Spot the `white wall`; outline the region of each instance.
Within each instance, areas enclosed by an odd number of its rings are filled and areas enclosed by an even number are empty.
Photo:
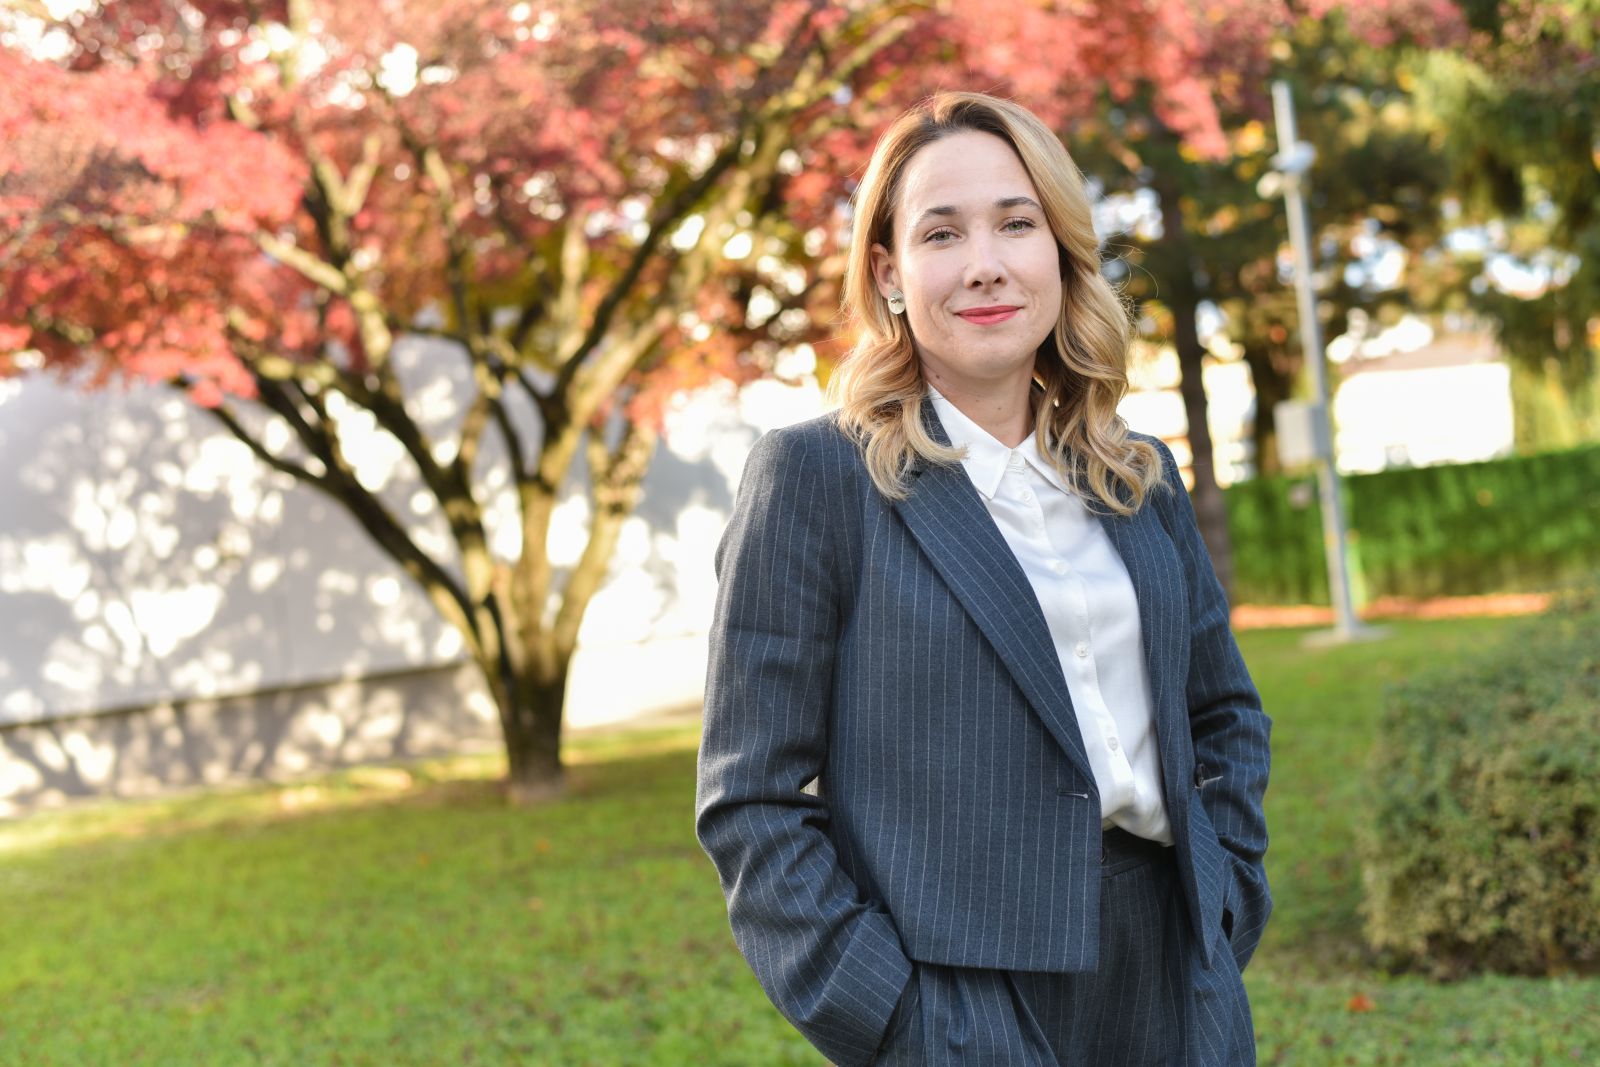
[[[1509,365],[1499,362],[1374,371],[1350,377],[1339,386],[1333,405],[1340,470],[1347,473],[1380,471],[1386,468],[1483,461],[1511,455],[1515,441]]]
[[[260,464],[209,416],[162,387],[115,388],[89,393],[37,376],[0,385],[0,726],[196,697],[224,696],[457,662],[463,645],[412,584],[337,504]],[[822,410],[814,378],[793,386],[761,382],[738,393],[725,383],[690,397],[671,415],[637,515],[627,522],[608,580],[586,614],[570,687],[569,712],[575,724],[613,719],[696,700],[704,677],[704,641],[715,590],[711,560],[749,447],[760,431]],[[344,419],[360,477],[412,524],[420,540],[450,557],[443,526],[397,444],[353,413]],[[447,344],[407,337],[394,355],[421,422],[436,429],[453,425],[466,362]],[[514,552],[519,540],[499,437],[489,434],[477,474],[496,499],[487,519],[495,545]],[[558,567],[571,566],[582,546],[587,519],[581,468],[558,510],[547,549]],[[538,422],[525,410],[518,419],[534,434]]]

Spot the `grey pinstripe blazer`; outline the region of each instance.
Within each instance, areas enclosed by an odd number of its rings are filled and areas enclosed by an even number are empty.
[[[716,555],[720,583],[712,630],[696,803],[696,834],[718,869],[736,942],[774,1004],[819,1050],[841,1066],[869,1063],[916,960],[957,966],[1068,972],[1097,967],[1101,832],[1099,798],[1059,661],[1034,591],[961,466],[918,465],[909,499],[895,504],[876,493],[855,445],[829,415],[763,435],[747,461],[731,519]],[[1158,442],[1171,492],[1159,491],[1133,517],[1101,516],[1138,594],[1167,803],[1184,897],[1197,932],[1194,947],[1208,965],[1213,940],[1229,944],[1241,968],[1253,952],[1272,907],[1263,865],[1269,724],[1231,634],[1227,607],[1170,453]],[[922,415],[935,440],[949,441],[929,401]]]

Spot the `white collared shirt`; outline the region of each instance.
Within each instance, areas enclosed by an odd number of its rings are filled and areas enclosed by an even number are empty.
[[[1126,568],[1097,519],[1037,448],[1033,432],[1016,449],[1007,448],[929,385],[934,407],[953,445],[968,448],[962,464],[1035,591],[1054,644],[1101,799],[1103,825],[1115,825],[1143,837],[1170,844],[1174,843],[1165,805],[1137,600]]]

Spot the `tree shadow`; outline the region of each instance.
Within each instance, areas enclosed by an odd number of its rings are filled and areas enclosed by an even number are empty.
[[[463,668],[463,643],[404,574],[337,504],[259,463],[212,419],[171,390],[150,386],[84,391],[71,382],[36,377],[0,383],[0,447],[19,460],[0,469],[0,677],[0,817],[89,795],[127,796],[241,778],[270,777],[493,742],[497,727],[479,683]],[[712,559],[755,428],[740,415],[740,394],[729,385],[706,390],[679,409],[646,477],[644,495],[581,628],[578,651],[603,675],[649,641],[706,633],[716,593]],[[351,448],[358,471],[449,570],[457,567],[442,517],[426,498],[412,462],[386,434],[376,430]],[[467,364],[447,343],[407,337],[394,357],[420,421],[436,432],[459,418]],[[587,530],[586,474],[580,460],[571,485],[565,488],[548,550],[559,576],[569,572]],[[508,529],[509,469],[500,437],[487,437],[476,475],[494,499],[487,525],[504,550],[519,549],[520,531]],[[646,688],[619,695],[595,686],[595,700],[649,700]],[[537,440],[537,417],[528,409],[515,413],[531,442]],[[288,431],[257,414],[252,425],[270,439]],[[668,686],[659,698],[680,703],[686,695]]]

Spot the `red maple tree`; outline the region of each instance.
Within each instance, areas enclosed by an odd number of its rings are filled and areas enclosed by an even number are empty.
[[[499,709],[514,798],[559,792],[562,703],[576,636],[655,448],[664,398],[714,376],[753,377],[770,369],[774,352],[832,333],[851,184],[884,121],[930,89],[978,88],[1015,96],[1069,134],[1077,118],[1137,96],[1197,155],[1224,153],[1216,102],[1260,66],[1270,36],[1248,22],[1247,2],[1013,4],[997,9],[884,0],[679,0],[671,5],[633,0],[440,0],[367,5],[316,0],[118,0],[58,18],[41,4],[11,3],[0,30],[27,25],[52,44],[48,59],[13,35],[0,46],[0,374],[42,366],[103,382],[120,375],[172,384],[209,410],[263,462],[340,503],[460,632]],[[452,554],[431,553],[357,476],[345,452],[339,411],[359,410],[402,445],[414,477],[448,519]],[[397,335],[445,337],[471,370],[472,394],[448,433],[425,427],[390,358]],[[545,551],[553,511],[581,449],[591,471],[588,547],[562,584]],[[510,558],[490,550],[480,452],[488,434],[499,434],[510,457],[522,547]]]

